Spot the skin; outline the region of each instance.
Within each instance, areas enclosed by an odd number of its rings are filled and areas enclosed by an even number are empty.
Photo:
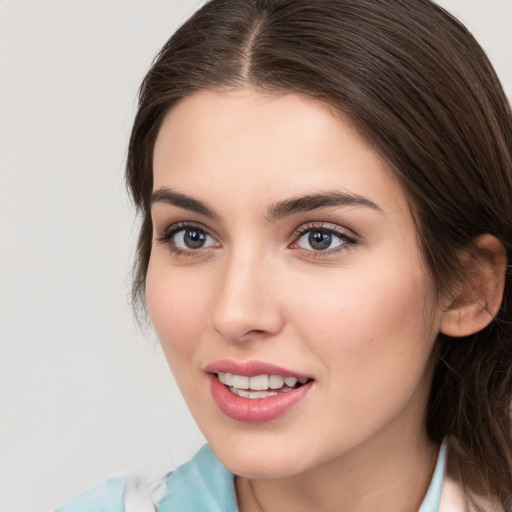
[[[335,114],[320,102],[296,93],[263,95],[249,89],[198,92],[177,104],[165,117],[154,149],[154,190],[170,189],[204,203],[216,217],[163,201],[152,204],[154,236],[146,287],[149,312],[164,352],[192,414],[220,461],[235,474],[240,510],[395,511],[416,511],[427,491],[438,449],[428,444],[425,431],[425,411],[434,363],[433,346],[443,319],[443,306],[435,301],[432,281],[423,265],[415,228],[404,193],[375,149],[361,137],[348,118]],[[286,414],[272,421],[248,424],[230,419],[221,412],[211,396],[205,366],[220,359],[260,360],[295,370],[315,379],[310,392]],[[271,219],[268,213],[276,203],[306,195],[333,191],[363,197],[376,207],[359,204],[328,206]],[[180,229],[182,222],[199,226],[205,234],[205,246],[194,250],[183,245],[183,230],[163,240],[170,227]],[[307,241],[309,232],[337,230],[328,249],[318,250]]]

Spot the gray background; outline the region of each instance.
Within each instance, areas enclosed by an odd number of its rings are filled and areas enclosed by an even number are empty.
[[[136,1],[126,0],[0,0],[0,421],[0,512],[38,512],[50,509],[110,475],[132,473],[160,476],[191,456],[204,441],[186,410],[152,333],[142,337],[134,326],[128,305],[129,267],[137,228],[122,180],[127,138],[133,116],[137,88],[154,55],[175,28],[193,12],[201,0]],[[512,88],[512,0],[445,0],[441,2],[467,23],[487,50],[511,96]]]

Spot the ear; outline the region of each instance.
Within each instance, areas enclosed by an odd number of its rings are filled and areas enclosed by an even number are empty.
[[[461,261],[465,262],[464,279],[459,285],[455,299],[449,308],[444,314],[441,323],[441,333],[451,337],[463,337],[476,333],[489,325],[500,309],[504,291],[507,262],[505,249],[500,241],[492,235],[486,233],[476,238],[470,247],[463,253]]]

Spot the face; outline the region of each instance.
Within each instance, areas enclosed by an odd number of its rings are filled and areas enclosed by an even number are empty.
[[[250,477],[283,477],[394,447],[403,442],[418,442],[424,438],[424,415],[433,368],[432,348],[443,316],[435,305],[433,285],[422,262],[415,228],[404,193],[375,149],[360,136],[350,122],[321,103],[296,93],[262,96],[252,90],[202,91],[180,102],[166,115],[154,149],[153,240],[146,287],[149,312],[164,352],[192,414],[219,459],[234,473]]]

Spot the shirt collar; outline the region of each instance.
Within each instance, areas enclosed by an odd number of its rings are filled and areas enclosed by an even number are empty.
[[[446,457],[446,441],[441,446],[431,482],[421,506],[420,507],[418,512],[438,512],[439,508],[445,473]]]
[[[157,508],[158,512],[169,512],[177,510],[181,512],[196,512],[200,510],[207,510],[211,512],[238,512],[234,480],[235,476],[223,466],[214,455],[209,446],[205,444],[192,459],[178,468],[167,476],[167,483],[165,495]],[[439,508],[445,471],[446,451],[446,442],[440,448],[436,465],[430,485],[418,512],[438,512]]]

